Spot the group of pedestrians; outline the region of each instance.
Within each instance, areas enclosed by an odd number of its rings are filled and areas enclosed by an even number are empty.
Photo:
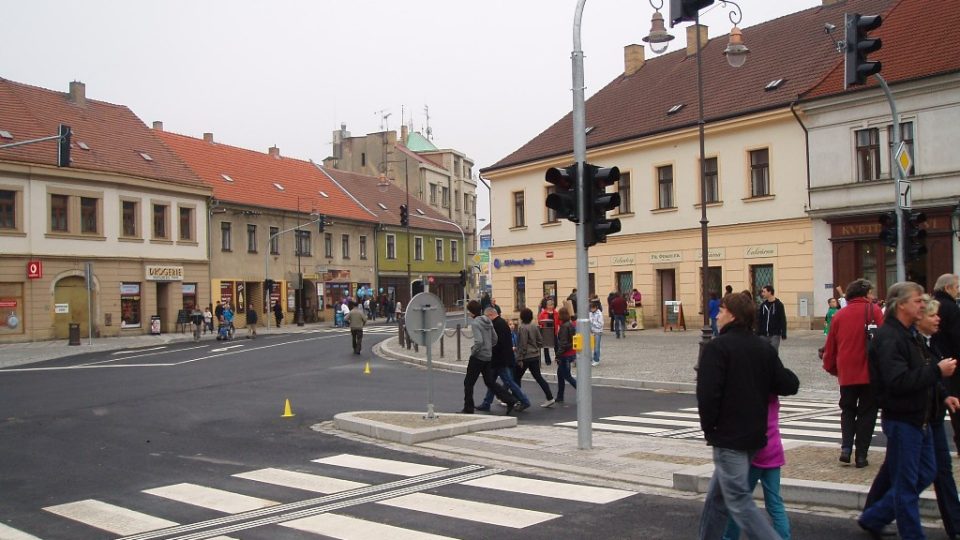
[[[838,378],[840,389],[841,425],[842,436],[839,461],[861,467],[869,466],[867,456],[879,410],[882,430],[887,440],[885,459],[875,477],[858,524],[874,538],[883,538],[894,519],[900,537],[906,539],[925,538],[919,515],[919,495],[933,483],[943,524],[948,537],[957,538],[960,533],[960,507],[944,422],[944,413],[949,412],[954,423],[955,443],[960,443],[957,429],[960,388],[956,374],[956,359],[960,353],[960,308],[957,304],[960,280],[956,274],[943,274],[935,283],[933,296],[926,295],[922,286],[912,282],[897,283],[888,290],[884,310],[875,304],[872,283],[862,278],[848,285],[844,300],[832,315],[823,352],[823,368]]]

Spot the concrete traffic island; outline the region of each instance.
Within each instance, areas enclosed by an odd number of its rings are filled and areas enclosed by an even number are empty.
[[[338,414],[334,416],[334,426],[338,429],[370,437],[376,439],[412,445],[428,441],[481,431],[517,427],[517,417],[438,413],[433,419],[426,418],[424,412],[374,411],[358,411]]]

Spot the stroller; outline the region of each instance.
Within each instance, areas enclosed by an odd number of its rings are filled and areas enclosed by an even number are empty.
[[[216,339],[225,341],[231,339],[230,328],[230,323],[221,323],[218,328],[218,333]]]

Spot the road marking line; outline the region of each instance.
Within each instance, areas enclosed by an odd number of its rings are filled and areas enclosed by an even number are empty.
[[[322,336],[289,341],[267,345],[256,347],[246,348],[242,350],[234,351],[230,354],[242,354],[259,351],[265,349],[318,340],[326,340],[337,336]],[[181,361],[170,364],[176,366],[219,357],[227,356],[227,352],[222,352],[192,359]]]
[[[643,414],[648,415],[670,417],[692,419],[699,419],[699,414],[693,413],[685,413],[665,411],[655,411],[653,412],[648,412]]]
[[[414,463],[346,454],[313,460],[314,462],[324,464],[396,475],[411,477],[445,470],[445,468]]]
[[[366,540],[372,538],[384,538],[392,540],[448,540],[450,537],[436,535],[341,515],[327,513],[319,515],[281,523],[278,525],[286,527],[342,540]]]
[[[819,402],[796,400],[790,399],[781,400],[781,405],[806,407],[811,408],[829,409],[837,407],[836,402]]]
[[[112,352],[111,354],[114,355],[132,354],[145,352],[165,349],[167,346],[161,346],[159,347],[148,348],[136,349],[124,350]]]
[[[176,353],[196,349],[203,348],[206,346],[196,346],[173,350],[169,350],[162,352],[147,354],[141,354],[129,356],[126,356],[122,358],[111,359],[81,364],[75,367],[95,366],[102,364],[113,362],[130,360],[131,359],[152,356],[156,356]]]
[[[652,428],[641,426],[612,424],[596,422],[592,422],[592,429],[606,431],[632,433],[649,434],[658,434],[669,430],[661,428]],[[577,427],[577,421],[571,421],[554,424],[554,425],[564,427]]]
[[[493,475],[464,482],[462,484],[466,485],[502,491],[599,504],[605,504],[634,495],[635,492],[616,489],[541,480],[505,475]]]
[[[367,484],[317,475],[273,468],[268,468],[232,475],[238,478],[319,493],[332,493],[367,487]]]
[[[601,420],[635,423],[668,426],[685,427],[700,427],[699,421],[670,420],[658,418],[650,418],[634,416],[614,416],[610,417],[605,417]]]
[[[231,349],[242,347],[245,345],[241,344],[236,344],[238,345],[234,345],[216,348],[217,349],[211,349],[210,353],[211,352],[220,352],[227,351]]]
[[[561,517],[557,514],[521,509],[505,506],[453,498],[423,493],[413,493],[394,498],[378,501],[377,504],[465,520],[519,529]]]
[[[88,499],[71,503],[47,507],[44,510],[57,515],[83,523],[90,526],[116,534],[129,535],[178,525],[177,523],[93,499]]]
[[[827,430],[834,430],[839,429],[840,426],[834,423],[809,422],[807,421],[788,421],[788,422],[781,424],[786,427],[798,427],[819,428]],[[882,432],[882,430],[879,426],[874,428],[874,432]]]
[[[143,492],[149,494],[192,505],[215,510],[226,513],[233,514],[274,506],[280,503],[270,500],[262,499],[190,483],[183,483],[145,490]]]
[[[7,540],[40,540],[39,538],[10,527],[0,522],[0,539]]]
[[[781,427],[780,431],[782,435],[802,436],[833,439],[840,439],[842,435],[838,432],[824,432],[808,430],[791,429],[789,428]]]

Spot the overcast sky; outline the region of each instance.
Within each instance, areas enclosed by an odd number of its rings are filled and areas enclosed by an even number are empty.
[[[4,2],[0,24],[0,77],[65,92],[71,79],[85,82],[88,98],[128,105],[147,124],[162,119],[166,130],[197,137],[212,131],[218,142],[264,151],[275,143],[284,155],[318,161],[330,155],[331,133],[343,123],[354,136],[381,130],[381,111],[388,113],[387,127],[398,131],[402,119],[423,133],[426,124],[425,105],[429,110],[434,145],[461,151],[476,161],[476,170],[494,164],[572,110],[570,53],[575,0],[272,0],[153,0],[33,0]],[[588,98],[623,71],[623,46],[640,41],[648,32],[653,11],[647,0],[590,0],[583,12],[582,34]],[[742,0],[744,27],[820,4],[821,0]],[[719,1],[701,16],[712,37],[726,34],[731,26],[727,17],[732,5],[723,8]],[[685,46],[685,29],[678,27],[670,50]],[[487,215],[486,193],[479,194],[478,215]]]

